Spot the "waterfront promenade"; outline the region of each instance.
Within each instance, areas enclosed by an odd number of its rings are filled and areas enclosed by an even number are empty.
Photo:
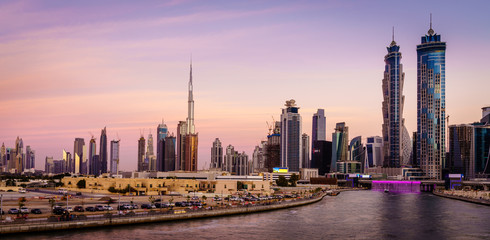
[[[486,191],[464,190],[434,190],[433,194],[438,196],[443,197],[469,202],[479,204],[490,206],[490,191]]]
[[[255,205],[244,205],[220,207],[215,207],[212,209],[181,209],[162,212],[157,210],[138,214],[131,213],[129,214],[106,214],[102,216],[89,218],[86,217],[64,221],[50,222],[46,220],[38,221],[29,221],[27,222],[17,221],[6,223],[5,222],[0,225],[0,234],[7,234],[27,232],[35,232],[74,229],[100,227],[104,227],[120,225],[135,224],[181,220],[213,217],[253,213],[287,208],[300,206],[314,203],[322,200],[325,195],[323,191],[308,198],[298,199],[294,199],[286,201],[274,202],[266,202]]]

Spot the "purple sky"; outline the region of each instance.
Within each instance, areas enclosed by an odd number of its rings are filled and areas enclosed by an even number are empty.
[[[109,141],[118,135],[121,139],[121,170],[136,169],[137,141],[142,130],[147,135],[150,127],[154,135],[158,124],[163,117],[171,132],[175,132],[178,120],[185,120],[187,113],[187,89],[190,55],[193,55],[194,88],[196,129],[199,133],[199,169],[209,167],[211,141],[218,136],[225,146],[231,144],[239,151],[245,151],[251,157],[253,147],[266,138],[267,131],[266,120],[278,119],[285,100],[295,99],[303,117],[303,131],[311,135],[311,117],[318,107],[326,110],[328,140],[336,122],[346,121],[352,137],[381,135],[382,82],[386,49],[391,41],[391,28],[395,26],[395,39],[401,47],[405,76],[404,94],[406,98],[404,114],[409,132],[416,131],[416,46],[429,27],[429,14],[433,12],[433,29],[447,42],[446,65],[446,105],[451,124],[467,123],[480,120],[482,107],[490,104],[490,70],[487,59],[490,54],[489,1],[483,1],[276,1],[177,1],[170,1],[30,1],[0,1],[0,121],[0,141],[12,148],[18,135],[36,151],[36,168],[43,169],[46,155],[61,159],[63,149],[72,152],[74,138],[81,137],[89,142],[91,132],[99,138],[101,129],[107,125]]]

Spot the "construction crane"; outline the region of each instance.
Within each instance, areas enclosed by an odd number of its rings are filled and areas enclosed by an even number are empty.
[[[96,139],[93,133],[89,131],[88,133],[91,135],[91,139],[92,139],[96,140],[97,138]]]
[[[268,129],[268,135],[271,135],[272,131],[272,127],[267,120],[266,122]]]

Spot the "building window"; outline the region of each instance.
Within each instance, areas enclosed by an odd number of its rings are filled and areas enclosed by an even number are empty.
[[[227,187],[225,183],[224,187],[226,190]]]
[[[150,188],[152,188],[152,184],[150,184]]]

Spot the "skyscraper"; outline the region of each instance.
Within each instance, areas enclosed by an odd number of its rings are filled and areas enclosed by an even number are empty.
[[[0,172],[7,171],[8,171],[7,167],[6,154],[6,148],[4,143],[2,143],[2,145],[0,149]]]
[[[150,132],[148,136],[147,143],[147,149],[146,153],[145,162],[148,162],[148,170],[153,171],[157,171],[157,168],[156,157],[154,154],[153,142],[153,138],[151,132]]]
[[[349,160],[348,159],[348,128],[349,127],[345,126],[345,122],[341,122],[336,124],[335,132],[332,135],[332,147],[331,170],[333,171],[337,171],[337,162],[341,162]]]
[[[148,163],[145,163],[145,139],[142,134],[140,138],[138,141],[138,153],[137,157],[138,163],[138,172],[148,171]]]
[[[172,133],[171,135],[167,135],[164,140],[164,145],[165,143],[164,150],[164,166],[163,171],[173,171],[177,169],[175,169],[176,161],[176,138],[175,138]]]
[[[107,173],[107,165],[108,167],[107,160],[108,159],[107,152],[108,154],[107,145],[107,140],[106,127],[103,127],[105,128],[101,130],[99,157],[100,159],[100,170],[99,168],[100,174],[105,173]]]
[[[282,122],[278,121],[274,123],[274,126],[271,133],[267,136],[267,143],[265,146],[265,162],[264,167],[268,169],[266,170],[269,172],[273,172],[273,168],[276,167],[280,167],[281,165],[281,123]]]
[[[156,165],[157,171],[164,171],[165,148],[165,139],[168,133],[168,129],[167,125],[163,122],[163,118],[162,123],[158,125],[157,130],[157,156]],[[175,167],[176,166],[172,167],[175,168]]]
[[[192,61],[190,67],[190,75],[188,91],[188,115],[186,123],[187,123],[187,129],[185,137],[185,145],[184,143],[185,151],[184,149],[185,155],[184,166],[183,170],[188,171],[197,171],[198,159],[198,135],[195,131],[194,120],[194,110],[193,89],[193,85],[192,78],[193,80],[192,69]]]
[[[71,153],[69,152],[65,152],[67,151],[63,150],[63,158],[65,169],[62,171],[66,172],[70,172],[69,165],[72,161]]]
[[[319,109],[316,111],[318,112],[313,115],[312,122],[312,146],[314,141],[322,140],[326,140],[326,118],[324,113],[324,109]]]
[[[310,151],[309,136],[305,133],[302,134],[301,145],[301,153],[303,161],[302,162],[302,168],[310,168]]]
[[[383,102],[382,106],[383,114],[383,123],[382,127],[384,146],[384,166],[389,167],[400,167],[403,160],[406,161],[409,159],[403,159],[403,149],[402,145],[403,141],[403,135],[408,133],[405,128],[403,115],[404,99],[403,93],[404,77],[403,66],[401,62],[402,55],[399,51],[400,47],[395,42],[393,33],[393,38],[389,47],[386,48],[388,52],[384,59],[385,63],[384,77],[382,82],[383,96]]]
[[[177,152],[176,157],[176,164],[175,169],[178,170],[184,170],[185,168],[185,140],[187,128],[187,123],[184,121],[179,121],[178,126],[177,124],[176,149]]]
[[[35,168],[35,151],[31,149],[31,147],[30,146],[26,146],[26,153],[25,168],[27,169],[31,169]]]
[[[89,167],[89,174],[94,175],[98,175],[98,161],[95,161],[99,159],[95,159],[96,153],[96,140],[92,135],[92,137],[89,143],[89,151],[88,155]]]
[[[222,168],[223,156],[223,150],[221,142],[219,139],[220,138],[216,138],[211,149],[211,158],[210,169],[220,169]]]
[[[367,138],[366,149],[366,154],[367,154],[365,166],[364,168],[372,168],[380,166],[382,166],[384,161],[383,140],[383,138],[378,136],[372,136],[374,137],[369,137]]]
[[[445,146],[445,125],[446,121],[445,90],[445,57],[446,43],[441,41],[441,36],[434,32],[431,21],[430,28],[427,35],[421,37],[421,44],[417,45],[417,159],[423,172],[431,179],[441,179],[441,172],[446,153]]]
[[[110,150],[110,154],[111,152],[110,159],[110,170],[111,174],[115,175],[119,174],[119,149],[120,143],[119,145],[120,140],[113,140],[111,141]]]
[[[83,171],[86,171],[86,166],[83,166],[84,162],[84,158],[87,156],[84,156],[84,149],[85,145],[84,140],[83,138],[75,138],[74,145],[74,152],[73,150],[74,158],[74,163],[75,167],[74,169],[74,173],[79,173],[84,174],[88,173]]]
[[[298,172],[300,167],[302,166],[301,144],[302,120],[300,114],[298,113],[299,107],[296,106],[295,100],[292,99],[285,102],[286,109],[282,109],[281,120],[281,167],[285,167],[289,168],[289,171],[293,171]]]

